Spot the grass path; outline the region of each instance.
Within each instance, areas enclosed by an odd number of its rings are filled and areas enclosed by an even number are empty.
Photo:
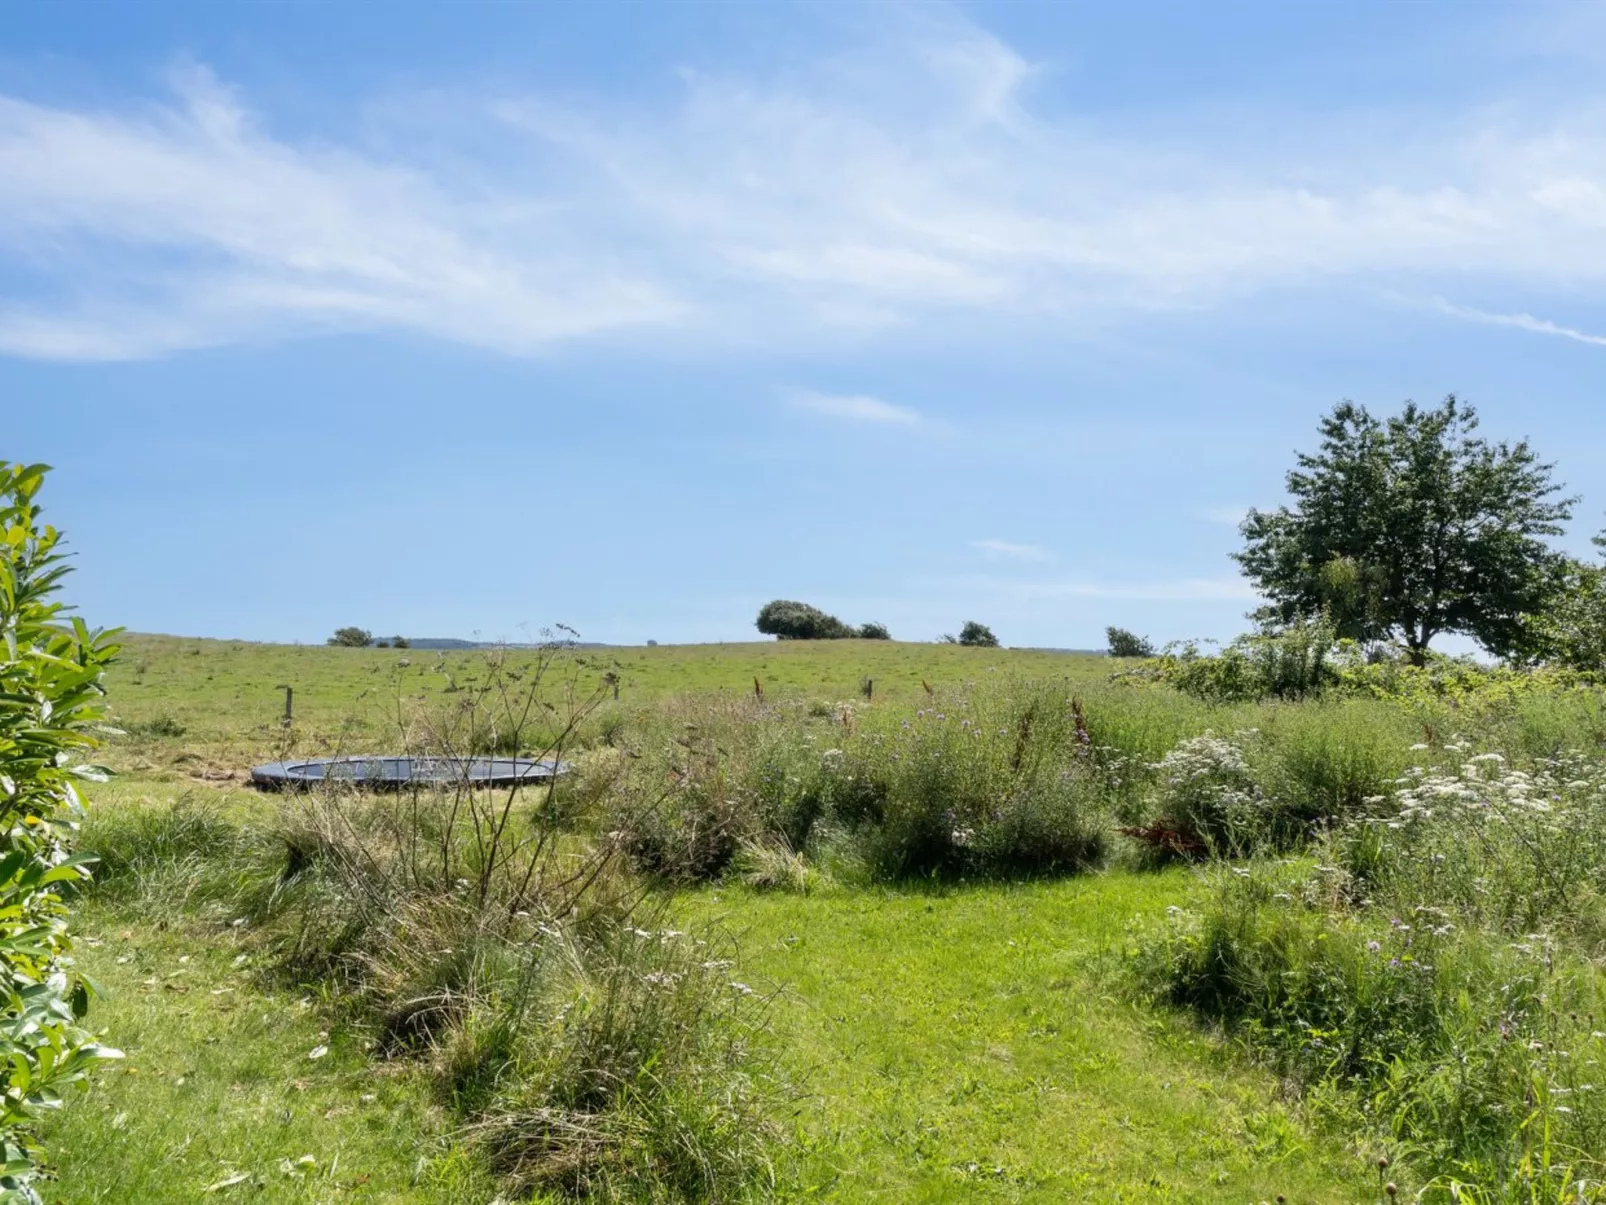
[[[923,892],[836,888],[805,897],[713,889],[684,896],[677,907],[691,922],[718,920],[739,935],[738,976],[758,988],[775,985],[773,1054],[800,1095],[792,1108],[804,1156],[796,1178],[802,1198],[843,1202],[1258,1202],[1282,1193],[1292,1202],[1370,1201],[1365,1159],[1312,1136],[1268,1076],[1240,1066],[1217,1043],[1125,999],[1115,973],[1130,917],[1156,915],[1191,891],[1189,875],[1114,873],[1067,882]],[[45,1197],[51,1204],[210,1202],[390,1202],[486,1205],[497,1191],[470,1160],[446,1144],[446,1125],[416,1070],[373,1062],[360,1039],[334,1029],[315,1000],[265,990],[253,973],[244,936],[175,923],[172,927],[91,904],[84,909],[82,964],[110,990],[95,1016],[129,1055],[48,1124],[44,1135],[62,1175]]]
[[[1273,1078],[1235,1064],[1218,1044],[1124,999],[1112,975],[1129,918],[1161,912],[1191,889],[1188,875],[1114,873],[1067,882],[934,893],[836,890],[807,897],[709,891],[687,897],[685,913],[700,920],[719,918],[741,935],[740,971],[757,987],[767,980],[784,987],[775,1012],[779,1062],[806,1091],[796,1118],[809,1146],[809,1175],[821,1199],[858,1202],[1254,1202],[1285,1194],[1290,1202],[1370,1201],[1376,1180],[1362,1154],[1313,1137],[1277,1094]]]

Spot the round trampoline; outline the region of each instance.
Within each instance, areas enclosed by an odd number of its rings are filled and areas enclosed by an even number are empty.
[[[398,756],[347,756],[266,763],[251,770],[252,785],[272,790],[310,787],[330,782],[380,789],[398,789],[411,785],[466,785],[478,787],[506,787],[544,783],[569,770],[568,763],[554,759],[414,757]]]

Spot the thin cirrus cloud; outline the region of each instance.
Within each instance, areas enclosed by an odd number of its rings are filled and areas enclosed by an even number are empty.
[[[374,107],[388,124],[377,138],[315,141],[271,133],[271,105],[259,113],[202,67],[178,72],[170,96],[93,109],[0,95],[0,301],[0,352],[53,359],[117,359],[329,330],[401,330],[520,356],[574,339],[670,331],[707,341],[805,339],[913,323],[941,310],[1075,318],[1225,304],[1266,289],[1346,280],[1435,294],[1452,281],[1574,291],[1606,285],[1606,138],[1593,97],[1355,118],[1265,114],[1267,122],[1299,121],[1298,137],[1247,139],[1184,110],[1140,133],[1103,130],[1096,115],[1033,103],[1049,73],[1022,51],[947,9],[920,10],[895,36],[871,37],[778,76],[735,65],[684,74],[673,97],[637,102],[441,92]],[[1601,338],[1527,314],[1484,313],[1445,303],[1452,316],[1595,343]]]
[[[968,584],[1016,602],[1028,602],[1076,598],[1128,601],[1167,602],[1208,601],[1250,601],[1259,597],[1244,578],[1191,578],[1128,582],[1105,582],[1078,580],[1028,581],[988,578],[976,579]]]
[[[971,540],[970,546],[992,556],[1007,559],[1030,562],[1045,562],[1053,559],[1053,554],[1048,550],[1036,545],[1017,543],[996,539]]]
[[[838,395],[809,392],[801,392],[792,396],[791,403],[794,407],[832,418],[873,425],[910,427],[922,423],[921,415],[912,408],[894,404],[869,395]]]
[[[1524,313],[1505,314],[1489,312],[1472,307],[1453,304],[1442,298],[1434,298],[1433,308],[1449,316],[1481,324],[1514,328],[1534,333],[1552,335],[1592,346],[1606,346],[1606,335],[1593,334]]]

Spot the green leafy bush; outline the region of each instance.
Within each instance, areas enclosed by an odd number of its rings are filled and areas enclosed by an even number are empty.
[[[760,633],[787,640],[846,639],[857,635],[855,629],[840,620],[808,604],[791,600],[773,600],[762,607],[754,624]]]
[[[870,640],[891,640],[890,630],[884,625],[876,622],[868,622],[860,627],[858,633],[859,638]]]
[[[105,721],[101,676],[118,649],[109,633],[91,631],[76,617],[69,622],[53,596],[67,570],[57,530],[41,525],[35,497],[47,471],[45,466],[0,464],[0,769],[0,1066],[0,1151],[0,1199],[37,1202],[36,1178],[41,1154],[28,1129],[37,1111],[59,1106],[61,1089],[84,1078],[98,1061],[118,1055],[81,1027],[92,989],[88,981],[74,972],[64,892],[88,878],[90,858],[73,852],[84,805],[78,782],[103,780],[105,774],[84,760],[98,743],[95,731]]]
[[[957,643],[967,646],[976,647],[999,647],[998,639],[988,626],[977,621],[971,620],[964,624],[957,638]]]
[[[1147,637],[1140,637],[1128,630],[1110,625],[1106,630],[1108,653],[1111,657],[1122,658],[1149,658],[1156,655],[1156,650]]]
[[[1134,954],[1134,972],[1159,998],[1220,1024],[1291,1078],[1319,1090],[1315,1096],[1344,1133],[1379,1132],[1404,1149],[1427,1182],[1418,1200],[1445,1203],[1470,1200],[1581,1202],[1600,1199],[1606,1100],[1595,1086],[1606,1063],[1606,1036],[1591,1024],[1601,1005],[1598,978],[1588,965],[1567,958],[1541,939],[1512,944],[1457,925],[1453,911],[1425,905],[1402,915],[1354,906],[1335,890],[1331,870],[1261,866],[1219,872],[1215,890],[1195,912],[1175,908],[1164,927]],[[1455,1184],[1473,1186],[1482,1196],[1456,1195]]]
[[[370,631],[356,626],[346,626],[338,629],[326,642],[329,646],[350,647],[370,647],[373,643],[373,638]]]
[[[1276,632],[1250,634],[1239,637],[1215,655],[1203,655],[1196,644],[1189,643],[1168,651],[1156,662],[1158,677],[1188,695],[1218,703],[1248,702],[1271,698],[1293,701],[1313,697],[1338,680],[1338,672],[1332,661],[1337,647],[1332,629],[1323,621],[1311,622],[1297,621]]]

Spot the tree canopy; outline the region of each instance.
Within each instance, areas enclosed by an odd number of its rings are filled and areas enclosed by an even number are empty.
[[[1558,564],[1552,580],[1552,592],[1543,609],[1528,620],[1515,659],[1529,663],[1545,663],[1588,672],[1606,670],[1606,567],[1567,557]],[[1595,546],[1606,553],[1606,531],[1594,538]]]
[[[1109,656],[1113,657],[1136,658],[1146,658],[1155,656],[1155,650],[1150,640],[1146,637],[1141,637],[1126,629],[1114,626],[1108,626],[1106,631]]]
[[[987,625],[972,620],[965,623],[956,642],[962,645],[977,647],[998,647],[999,643],[998,639]]]
[[[850,625],[808,604],[791,600],[773,600],[760,609],[755,625],[762,634],[775,636],[779,639],[839,639],[854,637],[857,633]]]
[[[371,631],[354,626],[346,626],[338,629],[327,641],[328,645],[344,647],[369,647],[373,642]]]
[[[1469,635],[1494,654],[1508,656],[1523,644],[1525,629],[1551,595],[1559,559],[1542,538],[1559,534],[1574,505],[1525,441],[1491,443],[1477,435],[1477,412],[1451,395],[1433,409],[1408,402],[1399,414],[1383,420],[1345,400],[1321,421],[1321,450],[1297,456],[1297,467],[1285,477],[1292,503],[1271,511],[1251,510],[1241,529],[1247,545],[1233,556],[1269,602],[1255,617],[1274,625],[1325,614],[1340,635],[1364,641],[1396,639],[1420,665],[1434,636],[1452,633]]]

